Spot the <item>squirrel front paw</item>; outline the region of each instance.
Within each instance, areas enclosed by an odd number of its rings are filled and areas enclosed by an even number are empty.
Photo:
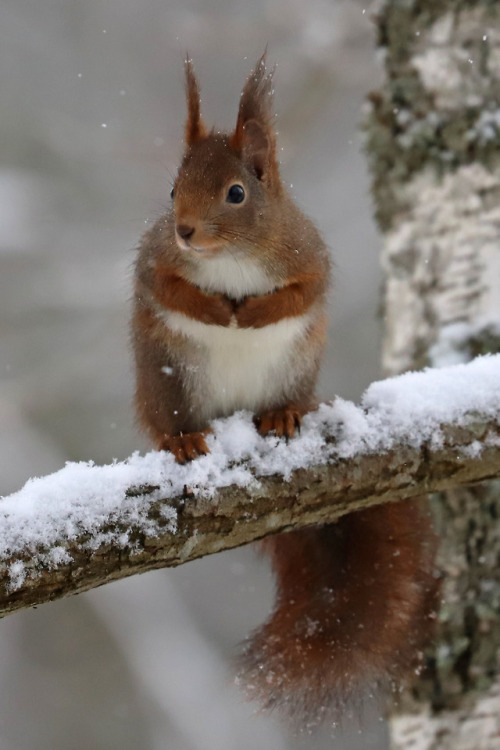
[[[245,298],[242,302],[236,305],[234,312],[237,324],[239,328],[261,328],[268,324],[267,316],[262,308],[262,298],[249,296]]]
[[[274,432],[279,438],[284,436],[288,439],[294,436],[296,430],[300,431],[302,417],[302,413],[295,404],[291,404],[281,409],[270,410],[254,417],[254,421],[259,432],[263,437],[272,432]]]
[[[182,434],[174,436],[164,436],[159,445],[159,450],[170,451],[174,456],[177,462],[182,464],[195,459],[202,455],[207,455],[210,451],[205,442],[205,436],[212,430],[208,429],[203,432],[197,432]]]
[[[206,323],[226,327],[230,326],[233,318],[234,310],[234,303],[222,294],[209,295],[210,304],[199,310],[199,319]]]

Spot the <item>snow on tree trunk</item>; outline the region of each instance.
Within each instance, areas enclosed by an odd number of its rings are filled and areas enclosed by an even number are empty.
[[[384,236],[382,261],[385,273],[383,367],[388,375],[429,365],[439,366],[467,360],[479,353],[500,350],[500,3],[486,0],[385,0],[375,19],[387,76],[381,88],[370,96],[370,111],[366,125],[366,145],[372,173],[376,214]],[[402,715],[392,718],[392,748],[474,750],[500,748],[500,687],[495,681],[500,663],[500,486],[498,482],[466,490],[458,490],[434,499],[438,529],[443,539],[439,562],[444,575],[444,601],[439,617],[439,638],[428,654],[428,667],[401,699]]]
[[[486,691],[477,697],[473,705],[451,711],[444,711],[437,716],[428,711],[413,715],[408,714],[393,718],[391,725],[393,748],[403,748],[411,750],[497,750],[500,746],[500,681],[497,681]]]

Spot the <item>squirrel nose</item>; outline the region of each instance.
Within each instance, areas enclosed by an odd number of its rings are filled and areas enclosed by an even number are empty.
[[[189,225],[185,224],[180,224],[176,226],[177,233],[184,241],[188,241],[193,235],[195,231],[195,228]]]

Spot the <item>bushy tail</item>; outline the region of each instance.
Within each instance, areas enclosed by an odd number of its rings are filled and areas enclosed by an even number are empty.
[[[278,709],[298,724],[313,725],[332,712],[338,718],[345,706],[361,700],[367,693],[401,680],[410,669],[417,667],[421,649],[431,634],[439,586],[434,570],[436,544],[426,504],[419,500],[380,506],[345,516],[338,523],[291,532],[270,538],[263,543],[264,550],[271,558],[277,578],[277,596],[274,610],[269,620],[254,632],[244,646],[239,677],[249,698],[256,698],[265,709]]]

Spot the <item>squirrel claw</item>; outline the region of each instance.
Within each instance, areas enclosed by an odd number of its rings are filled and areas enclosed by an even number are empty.
[[[263,437],[272,432],[278,437],[285,437],[287,441],[294,436],[296,431],[300,433],[302,414],[295,405],[290,405],[282,409],[271,410],[260,415],[255,418],[255,422],[259,432]]]
[[[189,433],[173,436],[165,436],[162,440],[159,446],[160,450],[170,451],[174,456],[176,461],[181,464],[191,461],[202,455],[207,455],[210,451],[205,442],[205,436],[212,430],[208,429],[203,432],[197,432]]]

